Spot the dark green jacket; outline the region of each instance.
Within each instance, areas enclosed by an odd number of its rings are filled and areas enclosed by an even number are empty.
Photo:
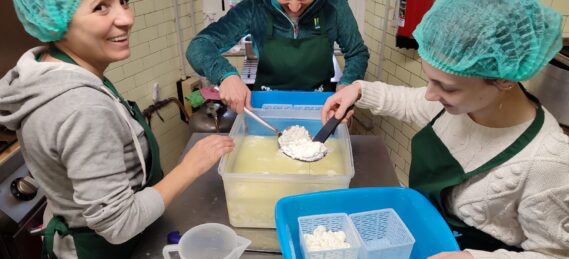
[[[254,48],[260,53],[263,47],[263,41],[265,37],[268,12],[274,17],[274,37],[294,38],[293,26],[291,21],[281,9],[272,5],[271,0],[243,0],[218,21],[211,24],[197,35],[191,42],[187,50],[186,57],[196,72],[205,77],[213,84],[219,85],[224,78],[232,74],[238,74],[237,70],[221,55],[235,45],[244,35],[251,34]],[[331,47],[337,41],[345,58],[345,67],[339,85],[349,84],[358,79],[363,79],[368,63],[369,53],[359,33],[356,21],[346,0],[315,0],[311,6],[301,15],[299,22],[299,31],[297,37],[299,39],[313,36],[318,34],[319,30],[314,27],[313,18],[318,16],[319,11],[323,8],[327,21],[327,30]]]

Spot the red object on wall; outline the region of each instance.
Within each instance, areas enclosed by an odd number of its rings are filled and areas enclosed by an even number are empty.
[[[399,11],[399,26],[397,32],[397,37],[396,46],[402,48],[418,48],[416,41],[413,39],[412,34],[415,29],[420,22],[427,11],[433,6],[434,0],[400,0]]]

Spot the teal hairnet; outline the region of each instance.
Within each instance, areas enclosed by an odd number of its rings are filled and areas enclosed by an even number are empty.
[[[80,2],[80,0],[14,0],[14,4],[17,15],[26,30],[29,34],[43,42],[50,42],[62,39],[68,28],[68,25]]]
[[[523,81],[532,77],[559,52],[562,47],[562,35],[561,30],[562,18],[559,13],[542,5],[539,0],[436,0],[432,8],[425,15],[413,34],[419,45],[419,54],[424,61],[445,72],[462,76]]]

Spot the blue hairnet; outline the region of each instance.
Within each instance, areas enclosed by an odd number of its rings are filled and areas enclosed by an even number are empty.
[[[424,61],[445,72],[457,75],[493,79],[502,79],[516,81],[527,80],[533,76],[559,52],[562,47],[562,35],[561,30],[562,18],[559,13],[542,5],[539,0],[436,0],[432,8],[425,15],[413,34],[419,45],[419,54]]]
[[[80,0],[14,0],[14,4],[17,15],[20,21],[23,25],[25,29],[29,34],[43,42],[50,42],[62,39],[68,28],[68,25],[80,2]]]

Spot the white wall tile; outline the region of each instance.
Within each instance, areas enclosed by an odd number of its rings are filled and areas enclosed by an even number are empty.
[[[567,0],[553,0],[551,7],[552,7],[558,11],[563,15],[569,15],[569,1]]]
[[[152,0],[146,0],[142,1],[139,1],[134,3],[135,13],[137,15],[143,15],[151,12],[155,10],[154,1]]]
[[[162,11],[157,11],[145,15],[144,18],[147,27],[154,26],[164,22],[164,15]]]

